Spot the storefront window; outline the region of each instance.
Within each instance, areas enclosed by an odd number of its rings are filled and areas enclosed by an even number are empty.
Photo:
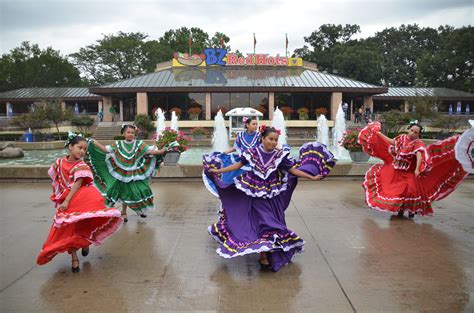
[[[264,114],[263,119],[268,119],[268,108],[269,104],[268,93],[250,93],[250,104],[249,106],[258,110],[262,113]]]
[[[230,93],[230,98],[231,98],[230,102],[231,106],[231,109],[241,107],[249,107],[249,93]]]
[[[228,93],[212,93],[211,96],[211,118],[213,119],[219,109],[221,109],[223,114],[230,110],[230,94]]]

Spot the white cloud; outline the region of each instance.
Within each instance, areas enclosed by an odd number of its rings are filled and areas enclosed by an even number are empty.
[[[146,33],[153,39],[157,39],[167,30],[182,27],[200,27],[211,35],[218,31],[226,33],[231,39],[231,48],[246,52],[253,52],[253,32],[257,35],[257,51],[275,54],[284,54],[285,33],[288,33],[290,52],[304,45],[304,36],[308,36],[321,25],[326,23],[339,24],[359,24],[362,31],[357,37],[367,37],[387,27],[413,23],[434,27],[447,24],[458,27],[472,24],[473,10],[472,2],[468,0],[446,1],[371,0],[295,1],[242,0],[222,1],[151,1],[146,0],[136,1],[89,0],[75,1],[20,1],[0,0],[0,27],[1,53],[6,53],[24,41],[36,42],[42,47],[51,46],[64,54],[75,53],[79,48],[93,43],[104,34],[138,31]]]

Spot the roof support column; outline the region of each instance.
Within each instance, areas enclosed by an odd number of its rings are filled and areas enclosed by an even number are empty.
[[[365,96],[363,97],[364,101],[364,108],[370,108],[370,112],[374,113],[373,112],[373,100],[372,96]]]
[[[8,118],[12,118],[13,116],[13,108],[11,103],[9,102],[7,102],[6,105],[6,115]]]
[[[120,117],[120,121],[124,121],[123,112],[123,100],[121,99],[120,98],[119,103]]]
[[[330,114],[331,114],[330,119],[330,120],[335,121],[336,116],[339,104],[342,102],[342,92],[333,92],[331,95]]]
[[[104,113],[103,121],[106,122],[111,122],[114,120],[112,119],[113,115],[111,111],[110,113],[110,110],[112,106],[112,97],[103,97],[102,104],[103,102],[103,115]]]
[[[269,116],[269,120],[271,120],[273,119],[273,115],[275,107],[275,97],[274,92],[270,92],[269,95],[269,103],[268,108]]]
[[[137,98],[137,114],[143,114],[148,115],[148,96],[146,92],[137,92],[136,96]]]
[[[407,113],[409,112],[409,102],[408,100],[404,100],[404,112]]]
[[[62,111],[66,111],[66,102],[62,100],[60,100],[61,107]]]
[[[205,119],[207,120],[211,120],[211,93],[207,92],[206,91],[205,98]]]

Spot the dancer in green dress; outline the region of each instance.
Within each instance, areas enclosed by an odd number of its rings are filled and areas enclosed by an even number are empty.
[[[127,213],[127,207],[135,211],[140,217],[145,218],[147,210],[153,207],[153,199],[154,197],[149,185],[149,179],[162,161],[162,156],[166,153],[166,149],[159,150],[153,145],[148,145],[141,140],[135,140],[136,125],[123,125],[121,131],[126,140],[117,141],[113,144],[104,146],[95,140],[90,140],[88,146],[88,161],[94,173],[94,181],[96,185],[102,193],[109,205],[114,205],[117,201],[122,201],[122,215],[124,222],[128,222]]]

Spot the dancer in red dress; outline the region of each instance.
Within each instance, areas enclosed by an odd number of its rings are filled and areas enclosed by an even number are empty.
[[[467,175],[460,164],[455,158],[454,148],[459,136],[454,136],[430,145],[426,147],[420,138],[422,126],[416,122],[410,124],[408,134],[403,134],[391,139],[379,132],[381,128],[380,122],[369,123],[360,133],[358,141],[362,146],[365,152],[384,161],[384,164],[376,164],[367,171],[363,185],[366,195],[366,202],[370,208],[397,214],[402,218],[404,211],[408,211],[409,217],[414,218],[415,214],[424,215],[429,215],[433,213],[431,203],[444,198],[454,191],[456,187]]]
[[[70,154],[65,157],[57,159],[51,167],[48,172],[53,181],[53,192],[51,199],[55,204],[57,210],[49,234],[37,259],[37,264],[41,265],[50,262],[57,253],[68,252],[72,257],[72,272],[79,272],[79,260],[77,254],[77,249],[82,249],[82,255],[87,256],[89,252],[89,247],[91,243],[98,245],[118,229],[122,222],[120,211],[114,208],[105,207],[104,199],[98,190],[93,184],[93,177],[89,166],[82,160],[87,148],[87,143],[85,139],[70,132],[67,144]]]

